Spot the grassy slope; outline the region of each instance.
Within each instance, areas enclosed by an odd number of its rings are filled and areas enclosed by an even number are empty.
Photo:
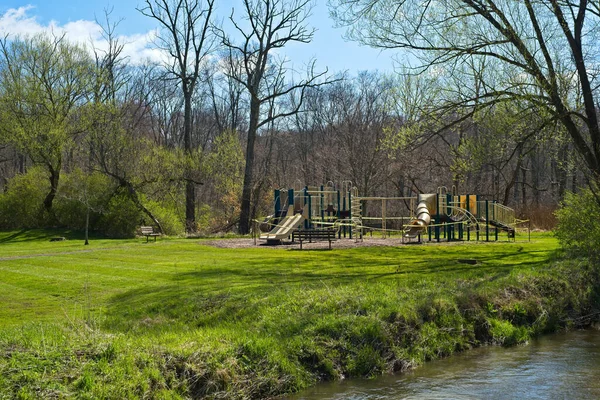
[[[165,239],[146,244],[143,240],[94,240],[85,248],[80,240],[49,243],[47,232],[15,232],[0,234],[0,390],[6,397],[73,396],[94,398],[181,397],[265,397],[300,389],[321,379],[374,375],[391,370],[400,370],[486,342],[510,344],[526,341],[529,335],[583,322],[596,302],[596,277],[582,261],[557,260],[557,242],[548,234],[537,235],[531,243],[479,243],[367,248],[326,251],[291,251],[256,248],[231,250],[202,246],[199,240]],[[456,259],[478,259],[478,265],[460,264]]]

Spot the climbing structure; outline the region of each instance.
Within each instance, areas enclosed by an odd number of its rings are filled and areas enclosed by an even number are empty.
[[[514,210],[494,201],[482,200],[479,195],[449,193],[445,187],[439,188],[436,193],[405,197],[361,197],[349,181],[344,181],[340,188],[331,182],[323,186],[305,187],[299,190],[274,190],[274,213],[259,223],[262,233],[259,238],[270,243],[278,243],[291,237],[294,231],[335,230],[338,238],[344,237],[358,239],[369,233],[377,233],[384,238],[393,233],[401,234],[404,240],[427,240],[431,241],[454,240],[472,240],[473,235],[476,240],[498,240],[500,232],[505,232],[509,238],[514,238],[517,222]]]

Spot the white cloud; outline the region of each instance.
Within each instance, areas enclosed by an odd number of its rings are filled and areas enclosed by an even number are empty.
[[[41,33],[52,33],[56,35],[64,35],[69,41],[79,43],[92,50],[92,46],[100,51],[106,50],[108,46],[107,42],[102,36],[102,27],[94,21],[86,20],[78,20],[61,25],[55,21],[50,21],[46,26],[39,23],[36,17],[29,12],[35,8],[30,5],[11,9],[0,15],[0,36],[29,36]],[[160,62],[165,60],[164,54],[154,46],[153,42],[157,34],[156,30],[132,35],[118,35],[119,42],[124,44],[123,55],[128,57],[130,62],[134,64],[141,64],[148,60],[155,62]]]

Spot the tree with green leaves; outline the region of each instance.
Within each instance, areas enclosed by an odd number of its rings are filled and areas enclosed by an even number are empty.
[[[3,38],[0,42],[0,132],[4,142],[12,144],[36,165],[41,165],[47,170],[50,183],[50,190],[43,202],[44,209],[50,213],[58,189],[64,154],[73,144],[75,136],[85,130],[79,115],[79,108],[87,102],[94,73],[92,61],[88,53],[79,46],[68,42],[62,37],[39,35],[25,38]]]

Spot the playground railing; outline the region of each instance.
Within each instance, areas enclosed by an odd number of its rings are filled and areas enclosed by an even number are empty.
[[[492,210],[491,214],[490,219],[496,222],[506,226],[510,226],[514,225],[516,220],[515,217],[515,213],[514,209],[510,208],[499,203],[492,203]]]

